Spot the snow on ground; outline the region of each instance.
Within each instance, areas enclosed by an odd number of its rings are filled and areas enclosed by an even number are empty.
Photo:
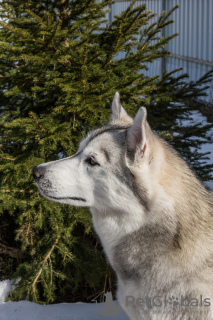
[[[103,316],[101,315],[103,307],[105,306],[105,303],[98,303],[96,306],[96,303],[64,303],[49,305],[41,305],[31,302],[27,301],[11,302],[5,302],[12,288],[12,283],[9,279],[4,281],[0,281],[0,320],[93,320],[97,319],[110,320],[127,320],[129,319],[126,314],[122,311],[116,316]],[[116,302],[117,306],[119,304]]]
[[[17,302],[8,302],[0,306],[0,320],[93,320],[97,319],[110,320],[128,320],[128,318],[123,311],[116,316],[100,316],[101,310],[105,303],[99,303],[96,311],[96,304],[82,303],[65,303],[49,305],[40,305],[32,302],[26,301],[21,301]]]
[[[103,307],[105,306],[105,303],[91,304],[93,303],[65,303],[50,305],[41,305],[31,302],[27,301],[11,302],[5,302],[9,294],[12,289],[12,281],[8,280],[3,280],[5,281],[0,281],[0,320],[93,320],[102,318],[104,320],[127,320],[129,319],[126,314],[122,311],[116,316],[105,316],[101,315]],[[201,122],[205,125],[207,122],[206,117],[202,116],[200,112],[196,111],[191,113],[192,119],[188,121],[184,121],[183,125],[188,125],[189,121],[195,123]],[[211,144],[204,144],[201,148],[201,152],[211,152],[210,157],[209,163],[213,164],[213,143]],[[213,181],[211,181],[206,183],[209,187],[213,189]],[[211,129],[208,134],[212,137],[213,142],[213,129]]]

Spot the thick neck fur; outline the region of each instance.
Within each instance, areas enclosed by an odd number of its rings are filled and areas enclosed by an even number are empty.
[[[206,248],[213,248],[213,199],[212,195],[196,177],[192,171],[185,162],[177,155],[175,151],[168,146],[163,140],[161,143],[164,147],[164,152],[166,159],[162,172],[159,178],[159,182],[163,187],[167,194],[174,199],[174,204],[175,214],[177,218],[178,226],[178,235],[180,247],[181,247],[180,254],[183,259],[190,259],[192,265],[192,259],[198,263],[204,259],[208,259],[210,254],[212,256],[212,249],[210,253]],[[205,246],[207,242],[209,245]]]
[[[151,139],[152,147],[152,152],[150,152],[150,160],[144,165],[132,170],[138,184],[147,190],[147,195],[150,205],[148,211],[140,206],[134,199],[126,209],[121,206],[121,212],[113,212],[112,208],[105,208],[103,213],[100,208],[91,208],[95,228],[101,239],[106,252],[110,260],[112,259],[112,248],[125,236],[139,231],[150,238],[150,247],[151,245],[151,239],[157,238],[162,244],[160,250],[167,251],[175,259],[181,259],[182,263],[188,265],[188,261],[196,260],[196,265],[202,260],[208,259],[211,253],[203,249],[206,242],[213,242],[213,201],[211,195],[199,180],[195,176],[188,166],[168,144],[153,134]],[[141,235],[141,240],[147,241]],[[152,247],[148,248],[152,251]]]

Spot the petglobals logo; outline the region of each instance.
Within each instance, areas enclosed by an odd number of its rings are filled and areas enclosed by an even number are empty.
[[[181,295],[180,297],[176,297],[174,296],[170,297],[164,296],[144,297],[145,298],[139,297],[137,298],[133,296],[126,296],[126,307],[131,307],[129,306],[136,307],[140,307],[146,309],[150,309],[153,307],[169,307],[167,306],[176,307],[178,306],[183,307],[208,307],[211,305],[210,298],[204,298],[201,294],[199,298],[193,298],[185,297]]]

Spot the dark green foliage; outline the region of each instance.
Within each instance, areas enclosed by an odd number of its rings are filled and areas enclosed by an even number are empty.
[[[192,168],[201,180],[205,181],[212,180],[212,171],[213,165],[207,164],[208,157],[208,153],[203,153],[199,151],[201,145],[205,143],[211,143],[211,137],[207,135],[207,131],[212,127],[212,124],[197,123],[193,125],[188,121],[192,118],[190,112],[201,107],[202,103],[197,101],[193,103],[194,99],[199,98],[205,95],[204,90],[206,88],[205,84],[212,78],[212,71],[208,72],[206,75],[196,82],[185,82],[189,75],[185,74],[178,77],[174,77],[175,73],[180,70],[175,70],[169,74],[165,72],[162,78],[157,81],[157,86],[149,100],[144,101],[148,109],[150,122],[153,128],[173,146],[184,158]],[[188,124],[184,121],[187,120]]]
[[[211,168],[206,165],[205,158],[198,151],[192,155],[190,147],[198,148],[200,143],[199,136],[207,141],[205,134],[208,127],[181,128],[176,121],[187,118],[191,107],[186,104],[188,100],[203,95],[203,86],[212,74],[207,75],[197,83],[185,83],[186,75],[175,79],[174,74],[165,74],[161,80],[157,76],[147,79],[143,74],[143,70],[147,69],[150,62],[166,55],[165,45],[173,36],[166,38],[161,37],[161,31],[167,24],[172,23],[169,19],[171,13],[163,12],[157,22],[152,23],[153,14],[146,10],[145,4],[135,8],[134,2],[109,25],[105,17],[111,0],[98,1],[94,0],[33,0],[11,1],[1,1],[0,14],[0,183],[1,188],[0,203],[1,224],[0,229],[0,276],[21,279],[11,297],[15,300],[24,298],[43,303],[59,301],[88,301],[104,290],[113,290],[114,275],[105,260],[99,241],[92,231],[90,215],[88,209],[78,209],[53,203],[40,196],[31,175],[31,168],[38,164],[71,155],[76,151],[79,141],[90,129],[107,121],[110,113],[110,106],[115,90],[120,92],[124,106],[132,116],[143,103],[148,109],[148,115],[151,126],[169,140],[183,155],[191,163],[201,178],[209,180]],[[120,52],[126,53],[122,59],[117,56]],[[203,164],[198,163],[204,158]]]

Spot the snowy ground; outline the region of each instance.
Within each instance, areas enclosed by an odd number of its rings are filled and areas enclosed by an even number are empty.
[[[93,320],[102,318],[104,320],[127,320],[129,319],[123,311],[116,316],[102,316],[103,307],[107,305],[104,303],[96,304],[88,303],[64,303],[52,305],[40,305],[28,301],[10,302],[5,302],[12,288],[11,282],[9,279],[4,281],[0,281],[0,320]],[[195,123],[199,122],[206,123],[206,118],[202,116],[199,112],[193,112],[191,121]],[[210,157],[209,163],[213,164],[213,144],[204,144],[201,150],[204,152],[211,152]],[[209,187],[213,189],[213,181],[211,181],[206,183]],[[213,142],[213,129],[208,132],[211,137]],[[183,124],[187,125],[188,123],[186,120]]]
[[[98,304],[98,310],[97,312],[95,304],[79,303],[72,304],[70,303],[65,303],[50,305],[39,305],[35,303],[26,301],[21,301],[17,302],[8,302],[0,306],[0,320],[93,320],[97,319],[110,320],[128,320],[129,318],[122,312],[116,316],[100,316],[101,307],[105,303]]]
[[[97,319],[110,320],[127,320],[129,319],[122,310],[118,315],[114,316],[105,316],[101,315],[103,309],[106,304],[104,303],[98,303],[97,305],[92,303],[63,303],[51,305],[40,305],[32,302],[26,301],[12,302],[10,301],[5,303],[9,293],[12,288],[11,282],[10,280],[0,281],[0,320],[93,320]]]

